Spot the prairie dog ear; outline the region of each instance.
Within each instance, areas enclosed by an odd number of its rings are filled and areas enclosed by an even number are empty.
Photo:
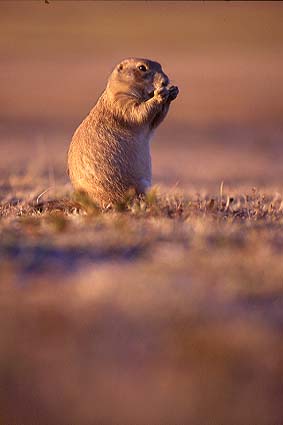
[[[123,64],[122,63],[118,65],[118,70],[120,73],[123,69]]]

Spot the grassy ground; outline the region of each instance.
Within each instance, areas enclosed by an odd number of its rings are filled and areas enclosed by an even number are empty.
[[[100,211],[83,200],[78,204],[72,200],[69,187],[58,183],[57,202],[41,202],[47,194],[36,201],[42,185],[49,183],[46,177],[34,179],[27,176],[11,179],[0,206],[1,258],[1,335],[0,372],[2,377],[1,404],[1,424],[111,424],[180,423],[209,424],[280,424],[282,420],[282,386],[283,266],[282,259],[283,237],[283,195],[266,190],[264,195],[253,188],[231,196],[222,185],[215,195],[154,190],[144,199],[127,203],[112,211]]]

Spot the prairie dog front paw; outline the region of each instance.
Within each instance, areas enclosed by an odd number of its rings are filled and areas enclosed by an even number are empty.
[[[158,102],[159,103],[165,103],[167,100],[169,96],[169,92],[167,88],[166,87],[162,87],[157,89],[154,91],[154,97]]]
[[[178,96],[179,90],[177,86],[171,86],[168,91],[169,91],[169,100],[173,100]]]

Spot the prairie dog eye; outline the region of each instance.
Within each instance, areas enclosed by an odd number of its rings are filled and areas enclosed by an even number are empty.
[[[146,65],[139,65],[138,68],[140,71],[144,72],[148,69],[144,66]]]

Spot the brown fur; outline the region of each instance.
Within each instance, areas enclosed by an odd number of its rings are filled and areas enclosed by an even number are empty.
[[[68,158],[69,175],[75,189],[86,192],[90,198],[101,206],[121,201],[130,189],[134,189],[137,194],[144,193],[151,184],[151,163],[149,142],[154,129],[162,122],[168,111],[171,102],[178,94],[178,88],[173,86],[168,87],[169,80],[158,63],[146,59],[128,58],[117,65],[110,76],[105,90],[89,114],[75,132],[69,149]]]

